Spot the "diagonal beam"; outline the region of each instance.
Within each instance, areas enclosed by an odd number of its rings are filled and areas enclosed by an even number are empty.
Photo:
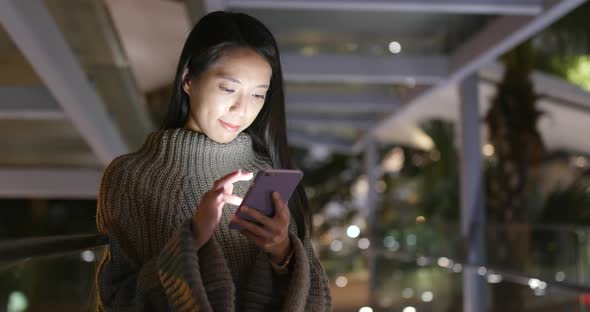
[[[492,62],[500,56],[545,28],[587,0],[554,0],[549,8],[541,14],[535,17],[520,17],[510,16],[498,17],[481,31],[477,35],[452,53],[450,60],[451,74],[450,81],[461,81],[485,65]]]
[[[102,171],[98,170],[82,169],[78,170],[60,169],[9,169],[5,168],[0,170],[0,198],[58,198],[63,199],[67,198],[90,199],[96,198],[102,173]]]
[[[480,68],[496,59],[522,42],[526,40],[575,8],[585,2],[585,0],[556,0],[542,13],[535,17],[526,17],[506,16],[497,18],[465,44],[456,50],[450,57],[450,63],[451,72],[449,78],[408,100],[406,104],[399,109],[402,110],[440,90],[451,84],[461,81],[475,72]],[[395,123],[401,114],[392,114],[370,131],[378,137],[386,136],[388,125]]]
[[[43,87],[0,87],[0,119],[25,120],[61,120],[67,118],[59,105],[53,98],[47,89]]]
[[[108,115],[105,109],[105,105],[87,79],[78,62],[42,1],[2,0],[0,4],[0,21],[14,42],[25,56],[54,97],[102,163],[106,165],[115,157],[128,152],[128,148],[124,142],[121,135]]]
[[[354,0],[239,0],[228,0],[228,6],[231,8],[248,9],[282,9],[305,10],[329,10],[395,12],[416,12],[439,13],[470,14],[491,14],[514,15],[535,15],[541,13],[543,9],[543,0],[368,0],[364,1]]]
[[[362,112],[379,112],[390,113],[399,107],[399,99],[391,96],[387,96],[383,94],[372,94],[368,93],[362,94],[346,94],[342,95],[332,94],[314,94],[292,93],[287,93],[286,100],[286,109],[290,112],[313,111]]]
[[[285,80],[293,82],[317,82],[350,83],[384,84],[391,83],[406,83],[410,80],[417,84],[435,84],[448,77],[448,63],[446,57],[438,56],[397,56],[393,55],[381,57],[374,57],[354,55],[320,55],[308,56],[292,53],[284,53],[281,58]]]

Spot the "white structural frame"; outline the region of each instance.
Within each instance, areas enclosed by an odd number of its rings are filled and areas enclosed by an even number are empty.
[[[49,12],[43,1],[1,0],[0,5],[0,21],[13,41],[29,62],[48,89],[101,162],[106,165],[115,157],[128,152],[128,148],[116,126],[108,115],[104,104],[91,84],[88,80],[79,63]]]
[[[4,119],[19,120],[63,120],[67,118],[62,109],[47,89],[43,87],[0,87],[0,120]]]
[[[59,199],[96,199],[102,175],[102,170],[86,169],[72,169],[38,168],[34,169],[14,168],[8,169],[0,169],[0,198],[39,198],[50,199],[54,198]]]
[[[315,135],[307,133],[297,130],[290,130],[288,133],[288,141],[290,145],[303,147],[308,148],[311,146],[317,146],[325,148],[332,151],[344,154],[351,154],[350,146],[354,143],[354,141],[341,138],[332,137],[328,137],[324,135]]]
[[[340,112],[368,112],[391,113],[398,109],[401,101],[395,97],[383,94],[365,93],[361,93],[342,95],[319,93],[309,94],[295,93],[289,92],[286,96],[285,104],[287,112],[312,111],[332,111],[337,110]]]
[[[211,12],[215,11],[222,10],[226,9],[227,5],[226,0],[203,0],[203,1],[205,4],[205,8],[207,12]]]
[[[461,217],[461,230],[462,244],[465,248],[466,264],[485,263],[485,247],[484,228],[486,223],[484,209],[483,161],[481,151],[480,119],[478,85],[479,79],[476,72],[465,79],[460,86],[460,135],[461,140],[460,159],[460,195]],[[463,288],[463,306],[465,312],[480,311],[487,311],[486,283],[474,267],[465,267],[462,274]]]
[[[286,94],[286,111],[295,113],[308,112],[329,112],[336,109],[341,112],[358,113],[368,112],[391,113],[399,108],[400,100],[396,97],[384,94],[366,93],[355,93],[347,95],[342,95],[326,93],[291,93]],[[30,86],[14,87],[0,87],[0,119],[25,120],[62,120],[67,118],[63,110],[51,94],[45,87]]]
[[[291,114],[287,116],[287,127],[309,126],[340,127],[353,128],[363,130],[367,130],[374,126],[377,120],[372,118],[360,118],[353,116],[340,116],[336,115],[328,116],[302,115],[295,115]]]
[[[514,15],[535,15],[541,13],[543,9],[543,0],[369,0],[365,1],[353,0],[227,0],[227,6],[231,8],[250,9],[256,8],[261,9],[272,9],[313,10],[341,10],[352,11],[409,12],[445,13],[464,14],[491,14]]]
[[[281,58],[284,76],[286,81],[295,82],[319,82],[344,83],[387,84],[391,83],[406,84],[436,84],[448,78],[449,66],[448,58],[442,56],[404,56],[390,55],[379,57],[375,57],[356,55],[334,55],[326,54],[306,56],[294,53],[284,53]]]
[[[497,18],[486,27],[476,36],[454,52],[450,57],[450,74],[448,78],[418,94],[402,106],[400,110],[410,106],[414,101],[418,101],[423,97],[428,96],[453,83],[459,82],[475,72],[485,65],[494,61],[503,54],[529,38],[578,6],[587,0],[553,0],[551,5],[543,12],[535,17],[521,16],[502,16]],[[386,131],[387,124],[396,120],[397,114],[391,114],[372,129],[371,134],[379,137],[379,132]],[[364,144],[360,142],[356,146],[360,147]]]

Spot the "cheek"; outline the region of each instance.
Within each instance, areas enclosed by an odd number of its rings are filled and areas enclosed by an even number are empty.
[[[202,118],[206,116],[209,118],[222,116],[226,108],[231,102],[225,97],[214,95],[216,94],[204,93],[206,94],[198,99],[198,104],[195,110]]]
[[[263,105],[257,104],[252,104],[251,107],[252,108],[248,110],[248,123],[249,125],[253,123],[253,122],[261,111],[263,107]]]

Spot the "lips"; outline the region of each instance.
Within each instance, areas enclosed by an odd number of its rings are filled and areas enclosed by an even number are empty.
[[[219,120],[221,124],[225,129],[229,131],[234,132],[238,131],[240,128],[240,126],[225,122],[221,119]]]

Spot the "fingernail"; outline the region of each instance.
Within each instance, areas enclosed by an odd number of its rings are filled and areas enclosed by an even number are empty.
[[[280,200],[280,194],[277,192],[273,192],[273,198],[278,200],[279,198]]]
[[[248,207],[246,206],[242,206],[242,209],[244,212],[248,210]]]

